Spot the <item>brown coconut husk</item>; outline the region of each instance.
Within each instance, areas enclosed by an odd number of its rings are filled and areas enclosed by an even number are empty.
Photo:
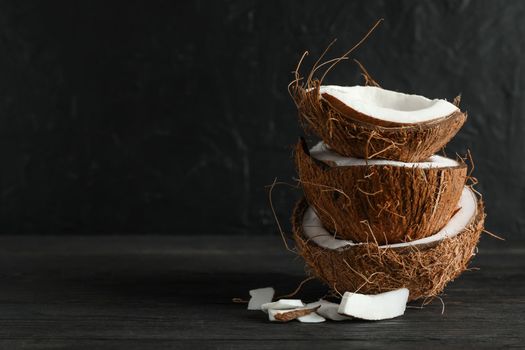
[[[333,166],[317,160],[310,156],[306,143],[301,139],[295,149],[295,160],[300,182],[308,202],[314,207],[324,227],[339,237],[357,242],[375,242],[379,244],[406,242],[431,236],[442,228],[454,214],[467,177],[467,166],[461,160],[456,167],[428,168],[402,167],[391,165]]]
[[[381,248],[375,243],[369,243],[338,250],[325,249],[306,239],[303,232],[302,221],[305,212],[309,204],[303,199],[297,203],[292,217],[293,233],[298,252],[304,259],[310,273],[328,285],[334,292],[341,293],[348,291],[369,294],[376,294],[404,287],[408,288],[410,292],[409,300],[433,298],[442,292],[447,283],[453,280],[466,270],[469,262],[475,254],[475,249],[483,228],[485,214],[482,201],[478,199],[477,214],[465,229],[455,237],[445,239],[435,246],[429,248],[407,247],[399,249]]]

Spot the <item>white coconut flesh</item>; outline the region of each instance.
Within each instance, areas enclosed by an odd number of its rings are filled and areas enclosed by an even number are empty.
[[[251,297],[249,301],[247,309],[250,310],[261,310],[261,306],[271,302],[274,296],[275,292],[274,288],[270,287],[265,288],[260,288],[248,291]]]
[[[303,323],[319,323],[324,322],[327,320],[322,316],[320,315],[315,312],[313,312],[309,314],[304,316],[298,317],[297,320]]]
[[[455,167],[460,165],[457,161],[442,156],[436,155],[431,156],[427,161],[411,163],[412,162],[405,162],[389,160],[377,159],[366,160],[360,158],[348,157],[342,156],[330,149],[322,140],[310,149],[310,154],[313,158],[323,162],[332,163],[338,166],[366,166],[364,165],[373,166],[386,165],[398,167],[419,168],[423,169],[434,168],[440,168]]]
[[[443,99],[429,99],[423,96],[402,93],[371,86],[339,86],[329,85],[320,87],[320,93],[329,95],[335,98],[350,108],[367,116],[377,119],[385,121],[403,124],[413,124],[422,123],[446,117],[459,110],[455,105]]]
[[[382,245],[378,248],[400,248],[412,246],[431,246],[436,244],[446,238],[450,238],[456,236],[468,226],[477,214],[477,199],[470,187],[464,186],[458,205],[459,209],[441,230],[431,236],[408,242]],[[321,222],[313,207],[310,206],[306,211],[302,221],[304,236],[323,248],[335,250],[347,248],[367,243],[356,243],[350,240],[337,239],[323,227]]]
[[[305,307],[304,306],[306,305],[299,299],[280,299],[279,301],[266,303],[262,305],[261,306],[261,310],[265,312],[269,310],[286,310]]]
[[[405,311],[409,294],[409,290],[405,288],[374,295],[368,295],[349,292],[345,292],[339,306],[338,312],[347,315],[366,320],[380,320],[389,319],[403,315]]]

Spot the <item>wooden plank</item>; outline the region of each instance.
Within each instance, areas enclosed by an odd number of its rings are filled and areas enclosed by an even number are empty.
[[[121,346],[129,349],[154,347],[179,348],[261,348],[266,349],[288,347],[338,348],[345,346],[376,348],[416,348],[423,345],[454,347],[518,346],[524,342],[525,316],[525,250],[522,246],[509,249],[484,248],[483,243],[473,265],[479,267],[479,271],[465,273],[447,289],[443,299],[446,307],[442,315],[442,304],[438,301],[422,309],[410,308],[404,317],[382,322],[352,322],[309,325],[297,323],[279,324],[269,323],[262,312],[245,310],[245,305],[231,304],[231,297],[245,297],[251,288],[273,285],[282,293],[291,291],[304,278],[302,262],[284,249],[278,237],[176,237],[154,236],[68,237],[25,237],[0,237],[0,348],[58,348],[62,347],[97,348]],[[299,296],[305,300],[315,300],[327,290],[318,282],[309,282]]]

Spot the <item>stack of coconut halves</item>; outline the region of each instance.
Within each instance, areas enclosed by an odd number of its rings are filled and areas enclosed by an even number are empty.
[[[466,115],[459,108],[459,97],[452,103],[439,99],[433,99],[386,90],[376,85],[362,86],[324,86],[317,80],[310,78],[305,81],[296,78],[290,89],[304,128],[323,139],[318,144],[307,145],[302,138],[295,148],[296,167],[305,196],[295,207],[292,220],[297,249],[306,262],[309,272],[324,282],[336,293],[353,292],[376,294],[401,288],[409,289],[409,300],[428,300],[442,292],[446,284],[464,271],[474,254],[483,228],[484,212],[482,201],[467,183],[467,166],[462,159],[453,160],[437,154],[458,131],[466,120]]]

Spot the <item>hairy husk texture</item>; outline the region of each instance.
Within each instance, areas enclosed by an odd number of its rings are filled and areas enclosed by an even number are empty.
[[[382,244],[405,242],[431,236],[442,228],[454,214],[466,180],[467,172],[467,164],[461,163],[454,167],[432,168],[401,167],[392,165],[331,166],[311,157],[305,143],[302,139],[295,147],[295,160],[300,182],[307,200],[314,208],[325,228],[340,238],[347,239],[357,242],[371,242]]]
[[[478,200],[477,214],[467,227],[455,237],[445,239],[435,246],[430,248],[407,247],[399,249],[381,248],[376,243],[369,243],[337,250],[325,249],[306,239],[303,233],[302,219],[309,204],[303,199],[297,203],[292,219],[294,237],[298,252],[306,262],[308,272],[325,283],[333,290],[338,293],[343,293],[347,291],[368,294],[376,294],[404,287],[408,288],[410,292],[409,300],[433,298],[442,292],[447,283],[459,276],[467,267],[470,260],[475,254],[475,249],[482,231],[485,218],[482,201]]]
[[[455,136],[466,120],[466,114],[459,111],[445,117],[423,123],[395,126],[387,126],[374,124],[367,121],[359,115],[344,115],[335,108],[325,99],[320,96],[320,82],[316,80],[309,80],[305,85],[296,84],[291,86],[290,90],[299,113],[299,118],[305,131],[317,134],[324,142],[341,155],[367,159],[390,159],[408,162],[419,162],[429,157],[441,149]]]

